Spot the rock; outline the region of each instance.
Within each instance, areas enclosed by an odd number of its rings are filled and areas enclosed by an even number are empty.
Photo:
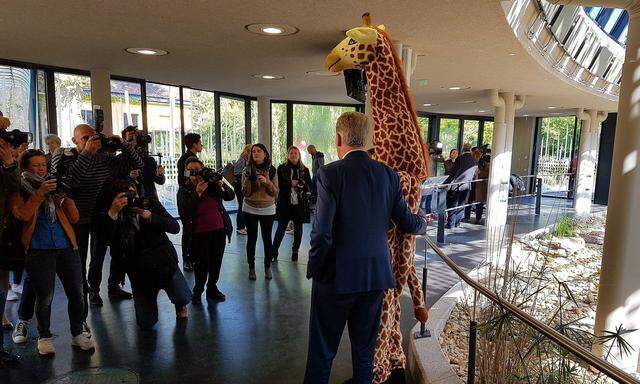
[[[604,243],[604,238],[605,232],[600,230],[596,230],[594,231],[590,231],[582,235],[584,241],[588,244],[603,245]]]
[[[541,240],[540,243],[542,252],[552,257],[568,257],[585,248],[586,244],[584,239],[580,237],[564,238],[553,237],[551,240]]]

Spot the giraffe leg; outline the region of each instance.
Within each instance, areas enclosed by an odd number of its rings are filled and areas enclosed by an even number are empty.
[[[383,302],[383,308],[381,317],[380,330],[377,341],[374,359],[374,383],[382,383],[388,376],[387,372],[389,365],[389,338],[391,334],[389,326],[390,326],[390,312],[394,298],[393,290],[387,290]]]

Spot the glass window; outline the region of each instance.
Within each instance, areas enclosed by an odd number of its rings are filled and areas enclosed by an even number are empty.
[[[423,139],[427,142],[429,141],[429,118],[427,117],[422,116],[418,116],[418,123],[421,129]]]
[[[568,197],[570,178],[568,174],[571,170],[571,165],[572,161],[571,156],[574,147],[575,119],[574,115],[565,117],[548,117],[542,118],[540,130],[540,140],[537,171],[542,180],[542,190],[544,194],[560,197]]]
[[[272,153],[272,161],[274,165],[284,162],[286,155],[287,138],[286,115],[286,103],[271,103],[271,131],[272,141],[271,145]]]
[[[79,124],[85,123],[93,126],[93,116],[91,98],[91,92],[90,77],[78,75],[59,73],[54,73],[55,86],[56,108],[58,136],[60,137],[63,147],[75,147],[71,140],[75,126]]]
[[[184,88],[183,93],[184,101],[184,107],[185,133],[197,133],[201,135],[201,141],[203,146],[203,150],[199,155],[200,158],[207,166],[216,168],[216,142],[215,119],[215,100],[214,93],[212,92]]]
[[[293,144],[299,148],[301,152],[303,162],[310,166],[311,164],[311,158],[307,151],[307,146],[313,144],[317,150],[325,154],[325,165],[338,159],[337,150],[335,144],[335,125],[338,118],[342,113],[349,111],[355,111],[355,107],[332,106],[320,105],[294,104],[293,109]]]
[[[482,145],[488,144],[489,148],[490,147],[492,146],[493,134],[494,122],[492,121],[485,121],[484,124],[483,132]]]
[[[464,120],[463,139],[463,144],[468,143],[473,147],[478,146],[479,142],[479,130],[480,122],[476,120]]]
[[[258,134],[258,105],[257,101],[253,100],[251,102],[251,136],[249,140],[250,143],[256,143],[258,140],[259,135]]]
[[[443,145],[443,155],[448,159],[449,152],[453,149],[458,148],[459,119],[446,119],[442,118],[440,121],[440,127],[439,140]]]
[[[240,155],[245,145],[246,140],[245,127],[245,104],[244,100],[235,99],[221,96],[220,101],[222,157],[222,165],[234,162]]]
[[[130,125],[135,125],[140,127],[138,128],[143,130],[141,116],[142,116],[141,85],[138,83],[115,80],[111,80],[112,123],[113,133],[119,136],[123,129]]]

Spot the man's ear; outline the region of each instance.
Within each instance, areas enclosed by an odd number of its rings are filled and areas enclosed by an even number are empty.
[[[337,147],[341,147],[342,145],[342,138],[340,134],[341,133],[336,133],[336,139],[335,137],[336,145]]]

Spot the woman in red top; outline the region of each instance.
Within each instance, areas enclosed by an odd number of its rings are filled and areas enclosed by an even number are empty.
[[[200,173],[204,168],[203,163],[194,156],[185,161],[185,177],[188,173],[189,180],[178,190],[178,202],[181,212],[185,212],[183,226],[188,228],[192,234],[191,242],[192,256],[194,262],[195,282],[192,304],[200,304],[205,285],[207,285],[207,299],[216,302],[225,301],[226,297],[217,287],[225,246],[225,237],[230,237],[233,230],[230,218],[223,205],[223,200],[230,201],[235,197],[233,189],[222,181],[205,181]]]

